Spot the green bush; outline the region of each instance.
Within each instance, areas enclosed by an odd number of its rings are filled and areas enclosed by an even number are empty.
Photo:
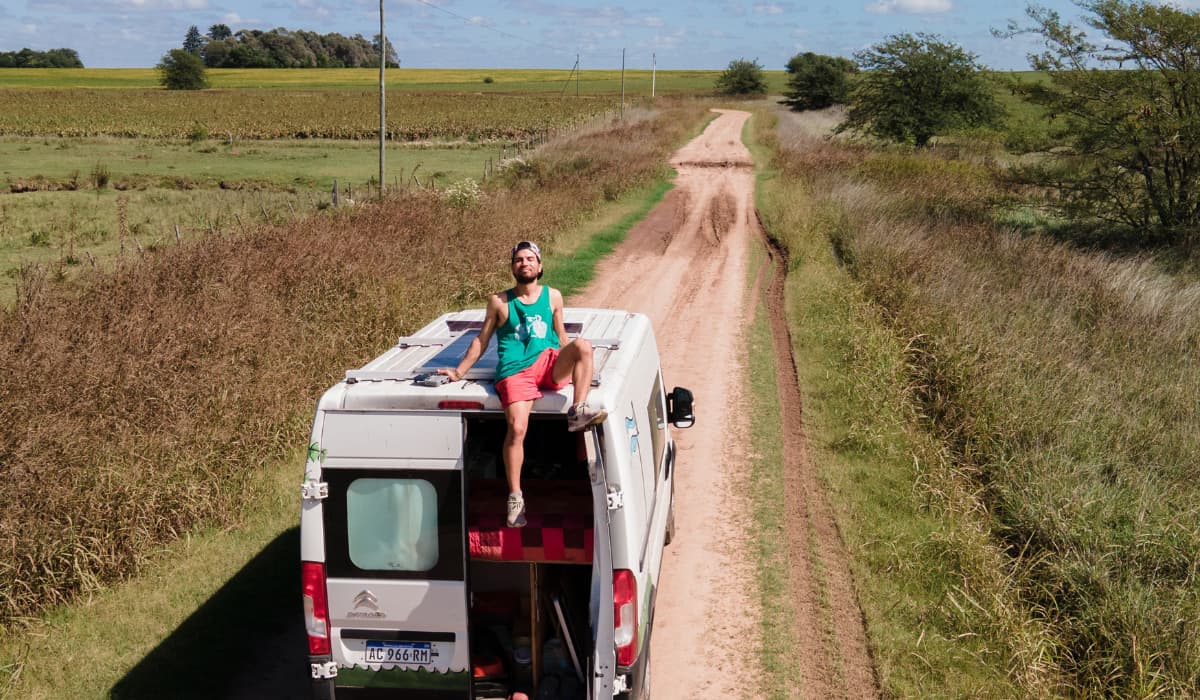
[[[716,80],[715,87],[718,92],[730,95],[765,95],[768,88],[762,66],[757,63],[757,59],[753,61],[747,61],[743,59],[738,59],[730,62],[726,70],[720,74]]]
[[[208,88],[206,68],[200,57],[183,49],[173,49],[162,57],[161,61],[156,67],[160,74],[159,83],[170,90],[196,90]]]

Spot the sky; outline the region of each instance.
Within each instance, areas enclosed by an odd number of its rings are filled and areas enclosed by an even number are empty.
[[[790,56],[808,51],[848,58],[894,34],[925,32],[949,40],[975,54],[981,64],[997,70],[1027,70],[1027,54],[1041,50],[1035,37],[995,38],[991,29],[1005,29],[1011,20],[1024,24],[1026,3],[1003,0],[668,0],[641,3],[577,0],[384,0],[385,29],[405,68],[573,68],[578,55],[582,69],[620,69],[623,49],[628,69],[722,69],[735,59],[757,60],[767,70],[782,70]],[[190,25],[205,33],[212,24],[224,23],[234,30],[283,28],[370,37],[379,32],[379,0],[6,0],[0,0],[0,50],[75,48],[86,67],[153,67],[169,49],[179,48]],[[1068,0],[1039,0],[1038,5],[1059,11],[1065,20],[1078,21],[1083,13]],[[1200,8],[1200,0],[1179,0],[1176,6]]]

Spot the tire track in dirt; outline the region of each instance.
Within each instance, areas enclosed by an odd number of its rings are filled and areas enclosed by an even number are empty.
[[[739,135],[748,113],[725,113],[671,160],[678,173],[675,188],[601,265],[591,286],[569,301],[570,305],[624,308],[649,314],[655,328],[667,386],[682,385],[696,392],[697,427],[674,432],[677,447],[675,539],[665,552],[651,642],[652,694],[660,699],[754,697],[759,622],[753,560],[747,555],[752,527],[744,482],[748,472],[748,428],[744,411],[726,409],[743,405],[744,331],[752,307],[746,289],[748,248],[751,242],[753,171]],[[735,168],[697,167],[686,163],[735,162]]]
[[[771,258],[773,276],[763,298],[767,310],[776,360],[776,382],[781,406],[787,524],[792,595],[796,612],[794,626],[801,653],[812,662],[800,666],[807,680],[802,698],[880,698],[880,691],[848,556],[836,520],[815,470],[809,460],[803,422],[803,406],[786,315],[785,295],[787,258],[758,226]]]

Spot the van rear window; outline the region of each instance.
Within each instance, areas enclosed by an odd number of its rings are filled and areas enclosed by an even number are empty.
[[[358,569],[378,571],[429,571],[438,562],[438,495],[433,485],[425,479],[379,478],[359,478],[350,483],[346,491],[348,548],[351,561]]]
[[[465,553],[461,472],[457,470],[336,468],[324,470],[323,475],[329,486],[329,495],[323,506],[327,573],[330,578],[360,577],[420,580],[463,580]]]

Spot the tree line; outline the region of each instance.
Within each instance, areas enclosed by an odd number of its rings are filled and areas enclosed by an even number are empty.
[[[0,68],[84,68],[83,64],[75,50],[67,48],[60,48],[43,51],[38,51],[23,47],[20,51],[0,52]]]
[[[1058,13],[1031,4],[1025,13],[1030,22],[992,31],[998,37],[1039,36],[1045,50],[1029,57],[1031,67],[1042,76],[1033,82],[997,76],[979,64],[976,55],[933,34],[897,34],[854,54],[854,60],[805,52],[787,61],[788,85],[783,103],[798,111],[846,105],[845,117],[835,131],[926,148],[936,139],[972,129],[1000,129],[1005,115],[995,96],[1000,88],[1041,109],[1048,122],[1048,136],[1033,149],[1047,156],[1003,171],[1009,182],[1053,193],[1047,205],[1073,222],[1123,231],[1148,245],[1200,246],[1200,68],[1196,37],[1200,36],[1200,12],[1135,0],[1079,0],[1086,28],[1064,22]],[[765,96],[768,87],[758,62],[738,59],[717,79],[716,90],[728,94]]]
[[[368,39],[359,34],[349,37],[336,33],[323,34],[302,30],[291,30],[281,27],[265,31],[248,29],[235,31],[225,24],[213,24],[204,35],[193,25],[188,29],[181,49],[200,58],[207,68],[339,68],[374,67],[379,65],[380,49],[380,35]],[[399,61],[392,44],[387,41],[387,65],[398,68]]]

